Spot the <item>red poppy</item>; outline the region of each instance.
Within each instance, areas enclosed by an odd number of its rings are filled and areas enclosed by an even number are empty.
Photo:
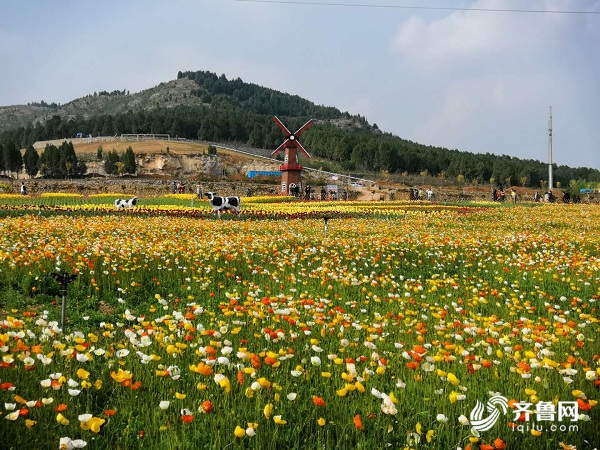
[[[363,428],[363,424],[361,420],[361,418],[359,414],[358,414],[354,416],[353,422],[355,426],[358,430],[362,430]]]

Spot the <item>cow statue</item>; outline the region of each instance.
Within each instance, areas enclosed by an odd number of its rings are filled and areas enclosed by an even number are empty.
[[[138,197],[134,197],[128,200],[124,199],[116,199],[114,203],[116,209],[127,209],[132,208],[137,205],[138,201]]]
[[[240,198],[235,196],[225,197],[217,196],[212,192],[208,192],[204,195],[208,197],[209,202],[213,209],[213,214],[215,211],[220,219],[221,210],[227,211],[230,210],[240,214]]]

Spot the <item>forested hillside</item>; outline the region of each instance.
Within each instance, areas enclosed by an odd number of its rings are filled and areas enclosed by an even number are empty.
[[[175,137],[215,142],[237,142],[258,148],[275,149],[283,139],[282,133],[272,120],[274,115],[279,115],[292,132],[312,117],[317,123],[302,135],[302,141],[312,154],[338,162],[345,171],[422,174],[455,179],[462,182],[503,183],[542,188],[547,176],[547,164],[538,161],[488,154],[476,154],[423,145],[380,131],[376,125],[370,125],[365,118],[344,113],[333,107],[320,106],[298,96],[280,92],[236,79],[231,80],[207,71],[193,72],[179,72],[175,82],[164,83],[178,87],[177,94],[163,92],[161,97],[159,87],[152,88],[152,95],[120,93],[115,96],[105,93],[95,97],[115,97],[103,103],[110,106],[103,114],[94,97],[84,99],[88,108],[98,112],[93,115],[78,113],[76,106],[81,99],[62,106],[54,105],[54,114],[45,120],[38,120],[34,125],[29,123],[0,134],[0,146],[9,148],[13,145],[22,149],[36,141],[74,137],[79,133],[97,135],[118,135],[124,133],[165,133]],[[563,187],[600,182],[600,170],[555,166],[554,179]],[[0,170],[7,166],[0,162]]]

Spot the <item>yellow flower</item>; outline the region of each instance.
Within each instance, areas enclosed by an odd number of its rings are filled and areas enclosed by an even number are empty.
[[[26,419],[25,422],[25,424],[27,428],[32,428],[36,423],[37,425],[37,421],[29,420],[31,419]]]
[[[448,373],[447,376],[448,381],[453,385],[457,386],[460,382],[458,378],[453,374],[452,373]]]
[[[234,435],[238,438],[243,438],[246,434],[245,430],[238,425],[237,425],[234,431]]]
[[[98,417],[92,417],[88,420],[80,422],[80,427],[84,430],[90,430],[95,433],[99,433],[102,425],[105,423],[105,420]]]
[[[111,371],[111,376],[116,382],[120,383],[126,380],[130,380],[132,379],[132,375],[130,371],[125,371],[119,368],[118,372],[113,371],[112,373]]]
[[[279,425],[284,425],[288,422],[285,420],[283,420],[281,415],[278,415],[273,417],[274,422]]]
[[[273,408],[273,404],[269,403],[265,405],[263,412],[264,415],[268,420],[271,416]]]
[[[181,400],[185,399],[187,395],[183,393],[176,392],[175,395],[176,398],[180,400]]]
[[[418,422],[415,427],[416,431],[417,434],[421,435],[422,431],[422,427],[420,423]]]
[[[429,430],[426,434],[426,440],[429,444],[432,441],[434,433],[434,430]]]
[[[532,435],[537,437],[541,436],[542,432],[534,429],[532,429],[531,432]]]
[[[226,393],[230,393],[231,389],[231,387],[230,382],[228,378],[224,377],[218,383],[221,388],[223,388]]]
[[[586,397],[582,390],[573,390],[572,393],[573,396],[579,398],[585,399]]]
[[[57,422],[62,425],[69,425],[70,421],[64,417],[61,413],[58,413],[56,417]]]
[[[324,426],[326,424],[326,420],[322,417],[318,419],[317,422],[319,426]]]

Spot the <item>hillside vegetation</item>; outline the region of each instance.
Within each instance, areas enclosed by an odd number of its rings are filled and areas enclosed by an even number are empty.
[[[312,117],[317,123],[302,135],[302,143],[316,156],[333,161],[346,172],[376,172],[434,176],[466,183],[470,182],[515,185],[543,188],[547,175],[547,164],[537,161],[489,154],[475,154],[419,144],[381,131],[363,117],[350,115],[332,107],[320,106],[299,97],[235,79],[231,80],[210,72],[178,72],[177,79],[136,94],[130,94],[124,91],[103,92],[75,100],[65,105],[44,105],[48,113],[29,122],[25,121],[26,113],[17,114],[15,107],[3,108],[2,114],[22,117],[18,127],[0,133],[0,145],[9,141],[22,149],[35,141],[73,137],[80,133],[96,136],[113,136],[125,133],[164,133],[175,137],[222,143],[234,142],[265,149],[275,149],[283,139],[281,131],[273,122],[273,115],[280,116],[292,132]],[[593,187],[600,182],[600,170],[554,166],[554,177],[559,187]],[[29,117],[35,109],[39,106],[30,105]]]

